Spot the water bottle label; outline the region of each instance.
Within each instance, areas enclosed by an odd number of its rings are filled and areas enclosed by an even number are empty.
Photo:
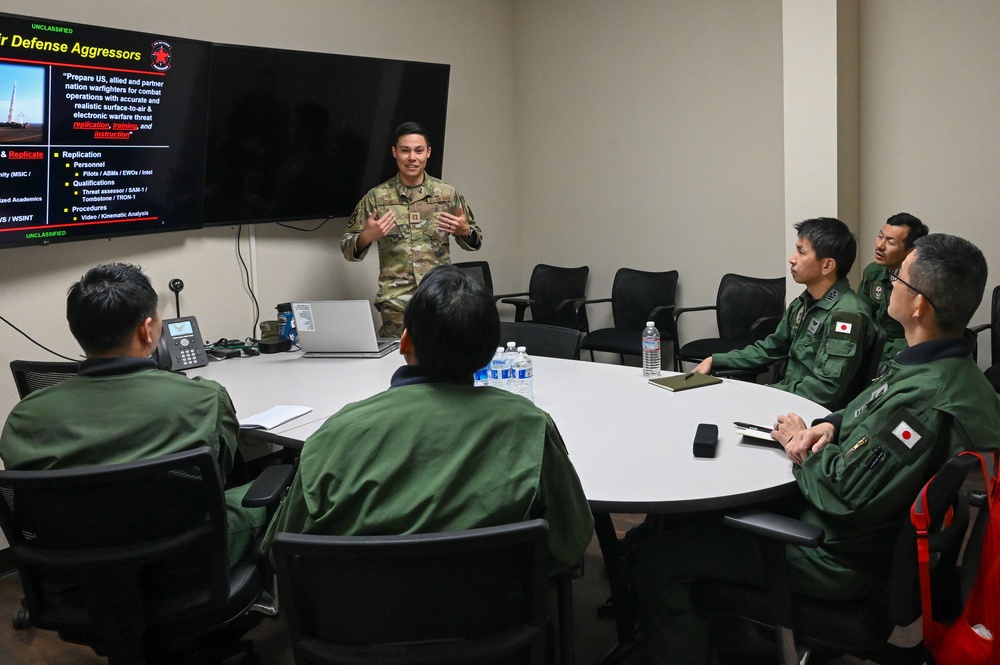
[[[660,351],[660,339],[642,339],[642,347],[643,351]]]
[[[506,380],[512,378],[513,374],[512,370],[508,369],[504,368],[501,373],[501,378]]]
[[[533,368],[523,368],[517,370],[516,374],[516,378],[520,380],[529,379],[533,377]]]

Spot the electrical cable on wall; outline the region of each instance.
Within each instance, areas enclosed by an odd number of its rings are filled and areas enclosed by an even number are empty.
[[[0,315],[0,319],[35,345],[56,356],[72,362],[79,362],[80,358],[71,358],[54,351],[43,345],[35,340],[8,320]]]
[[[257,339],[256,333],[260,317],[260,306],[252,286],[250,276],[250,271],[243,257],[240,244],[243,225],[237,226],[236,247],[237,255],[241,264],[246,282],[246,288],[252,300],[254,308],[254,319],[250,339]]]

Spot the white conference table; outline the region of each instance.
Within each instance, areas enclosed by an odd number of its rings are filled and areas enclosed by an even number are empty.
[[[770,426],[777,415],[795,411],[808,422],[827,413],[827,409],[802,397],[760,385],[725,379],[723,383],[675,393],[648,384],[640,368],[593,362],[534,357],[534,403],[552,416],[560,431],[594,514],[596,532],[606,565],[617,624],[618,646],[601,661],[609,664],[623,659],[634,643],[633,612],[628,600],[626,575],[611,513],[687,513],[730,508],[778,498],[795,492],[792,464],[781,450],[748,443],[735,432],[734,421]],[[187,373],[217,380],[228,389],[241,419],[278,405],[309,406],[313,411],[270,431],[244,431],[244,439],[297,448],[341,407],[387,389],[393,373],[404,361],[396,352],[379,359],[316,359],[291,352],[217,362]],[[694,458],[693,440],[698,423],[715,423],[720,430],[716,458]]]
[[[778,414],[798,412],[807,422],[828,412],[822,407],[804,398],[763,386],[731,380],[715,385],[675,393],[648,384],[639,368],[608,364],[534,357],[534,402],[553,417],[562,435],[585,492],[595,512],[640,513],[690,512],[731,507],[769,499],[789,492],[794,483],[790,462],[782,451],[743,442],[732,426],[734,420],[769,426]],[[241,419],[280,404],[309,406],[313,411],[271,431],[246,433],[250,437],[296,448],[342,406],[387,389],[392,374],[404,361],[396,352],[379,359],[314,359],[292,352],[217,362],[187,373],[217,380],[228,389]],[[716,458],[694,458],[691,446],[698,423],[718,424],[719,438]]]

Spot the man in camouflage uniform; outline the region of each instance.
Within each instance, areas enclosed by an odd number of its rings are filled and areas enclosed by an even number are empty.
[[[832,409],[840,408],[859,390],[858,379],[866,353],[874,341],[874,328],[866,307],[851,289],[846,276],[856,258],[856,238],[840,220],[829,218],[816,218],[795,225],[798,235],[796,247],[789,259],[793,279],[807,288],[787,309],[775,332],[764,339],[742,349],[711,356],[698,365],[694,371],[708,374],[714,367],[745,369],[766,365],[787,359],[786,375],[772,386],[802,396]]]
[[[408,122],[397,127],[392,152],[399,169],[397,176],[369,191],[356,207],[341,243],[342,252],[348,261],[362,261],[373,243],[377,242],[380,268],[375,306],[380,312],[383,324],[379,332],[382,337],[399,337],[402,332],[403,311],[422,278],[435,266],[450,263],[449,236],[455,236],[458,245],[467,250],[479,250],[482,244],[482,233],[463,197],[450,185],[425,173],[426,163],[431,153],[425,131],[418,123]]]
[[[966,449],[982,449],[993,445],[1000,426],[1000,400],[972,358],[976,340],[963,337],[964,329],[980,304],[988,275],[984,254],[966,239],[933,233],[916,241],[914,251],[903,260],[889,306],[890,315],[902,325],[908,346],[889,362],[887,372],[842,410],[817,420],[809,428],[797,414],[778,415],[772,434],[791,460],[799,494],[768,506],[823,529],[823,545],[813,549],[796,545],[785,545],[789,584],[794,593],[822,599],[854,601],[881,597],[886,587],[898,535],[918,491],[948,458]],[[648,663],[686,665],[717,663],[716,644],[706,620],[698,614],[692,592],[699,580],[709,579],[764,586],[764,569],[753,535],[725,526],[714,512],[685,524],[653,535],[640,544],[632,572]]]
[[[889,271],[898,269],[906,257],[912,250],[916,240],[928,234],[928,228],[921,220],[910,214],[904,212],[890,216],[878,235],[875,248],[875,260],[865,268],[857,294],[867,306],[874,321],[886,331],[887,337],[880,361],[881,366],[895,357],[897,353],[907,346],[902,326],[887,314],[892,286]]]

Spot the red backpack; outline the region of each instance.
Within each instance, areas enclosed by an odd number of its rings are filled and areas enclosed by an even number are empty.
[[[932,582],[929,538],[933,537],[933,523],[937,517],[928,508],[928,490],[934,482],[933,478],[926,484],[911,508],[911,520],[916,530],[923,624],[923,642],[937,665],[1000,665],[1000,649],[994,646],[1000,638],[1000,493],[998,489],[998,454],[967,451],[959,455],[978,458],[985,484],[985,499],[982,503],[962,561],[967,574],[973,570],[975,574],[968,596],[956,617],[948,621],[935,619],[932,604]]]

